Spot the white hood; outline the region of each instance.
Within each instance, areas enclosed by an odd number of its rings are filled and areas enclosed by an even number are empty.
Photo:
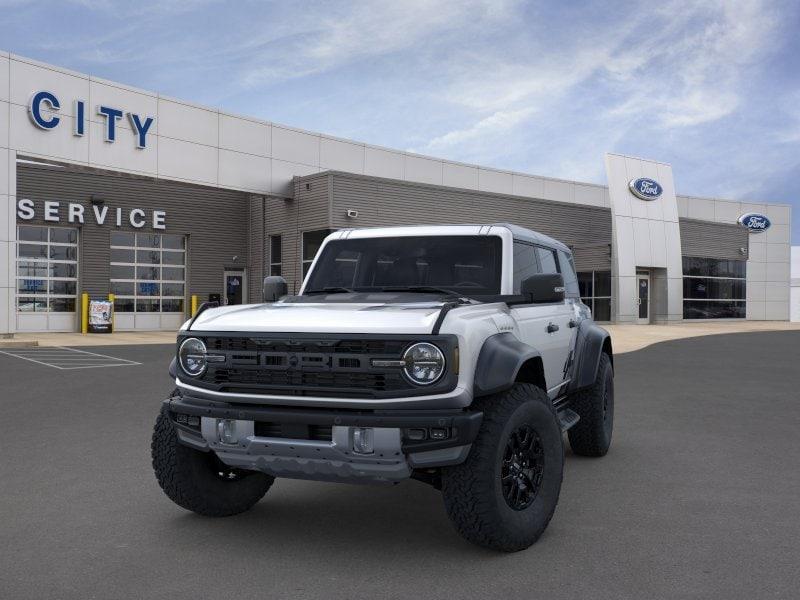
[[[442,302],[376,304],[332,303],[288,303],[278,302],[270,304],[232,306],[209,309],[202,313],[191,327],[191,331],[244,332],[350,333],[397,333],[430,334],[441,309]]]

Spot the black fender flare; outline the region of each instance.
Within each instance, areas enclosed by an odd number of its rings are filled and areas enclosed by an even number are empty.
[[[474,396],[478,397],[496,393],[511,388],[515,382],[520,371],[525,363],[532,359],[538,359],[541,366],[541,356],[538,350],[531,346],[520,341],[509,332],[492,335],[485,340],[479,354],[475,371],[474,388]],[[536,374],[532,374],[534,379],[531,383],[544,383],[535,380]],[[537,374],[543,380],[543,372]]]
[[[584,320],[579,325],[576,339],[574,368],[572,382],[570,386],[571,392],[591,386],[595,382],[601,354],[606,351],[613,365],[613,354],[610,335],[607,331],[590,320]]]

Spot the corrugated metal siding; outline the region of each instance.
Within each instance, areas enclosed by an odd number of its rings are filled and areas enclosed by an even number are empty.
[[[532,229],[553,237],[572,247],[576,256],[576,266],[579,270],[610,269],[611,213],[607,208],[559,203],[550,201],[407,182],[331,172],[331,194],[332,226],[336,228],[402,225],[425,223],[475,223],[510,222]],[[305,192],[302,185],[308,178],[299,178],[300,189],[296,188],[296,199]],[[358,210],[358,219],[348,218],[345,212],[349,209]]]
[[[110,231],[117,229],[127,231],[153,231],[149,226],[152,210],[166,210],[166,230],[157,233],[189,235],[187,295],[198,294],[203,301],[212,293],[222,293],[224,266],[244,266],[248,255],[247,237],[248,197],[245,193],[105,172],[88,171],[79,167],[56,168],[19,164],[17,168],[17,182],[18,198],[30,198],[36,203],[36,220],[19,222],[42,225],[42,202],[48,200],[61,202],[61,225],[68,225],[66,203],[79,203],[85,207],[85,224],[80,227],[79,277],[81,290],[97,296],[106,296],[109,290]],[[109,209],[105,224],[99,227],[94,221],[90,200],[94,196],[104,199]],[[127,214],[134,208],[145,209],[148,223],[141,229],[130,227]],[[118,206],[123,209],[122,227],[115,228],[115,210]],[[237,262],[232,262],[232,256],[239,256]]]
[[[735,260],[744,260],[748,255],[740,253],[740,248],[744,248],[749,251],[749,234],[747,230],[737,225],[696,220],[682,218],[679,221],[682,251],[683,256],[691,256]]]

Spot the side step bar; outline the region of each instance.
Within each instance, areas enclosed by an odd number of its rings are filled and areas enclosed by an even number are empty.
[[[571,409],[567,408],[557,413],[562,433],[565,432],[579,422],[580,416]]]

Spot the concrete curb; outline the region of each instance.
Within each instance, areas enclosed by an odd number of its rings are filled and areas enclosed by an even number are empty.
[[[37,347],[39,346],[38,341],[32,340],[0,340],[0,349],[7,348],[16,348]]]

